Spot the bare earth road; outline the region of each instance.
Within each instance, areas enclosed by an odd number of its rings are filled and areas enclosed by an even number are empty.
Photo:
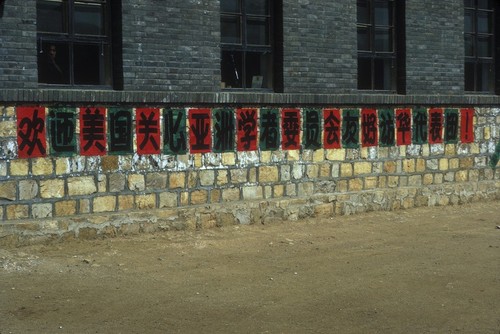
[[[500,228],[500,201],[454,207],[423,208],[394,212],[379,212],[327,219],[311,219],[267,225],[240,226],[200,231],[166,233],[0,250],[0,333],[350,333],[500,333]]]

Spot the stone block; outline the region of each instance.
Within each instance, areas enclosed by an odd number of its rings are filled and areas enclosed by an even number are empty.
[[[242,188],[243,198],[243,200],[252,200],[263,199],[263,191],[261,186],[248,186]]]
[[[219,203],[221,199],[221,190],[219,189],[211,189],[210,192],[210,203]]]
[[[291,175],[294,180],[301,180],[304,176],[304,165],[298,163],[294,163],[292,167]]]
[[[17,135],[17,125],[16,121],[13,121],[4,120],[0,121],[0,137],[16,137]]]
[[[372,171],[372,164],[369,162],[355,162],[354,165],[354,175],[357,176],[364,174],[370,174]]]
[[[167,185],[168,174],[164,173],[149,173],[147,174],[146,175],[146,181],[145,185],[146,189],[165,189]]]
[[[298,195],[301,196],[310,196],[314,194],[314,182],[302,182],[298,184]]]
[[[423,184],[425,185],[429,185],[433,183],[433,174],[429,173],[423,175]]]
[[[77,177],[71,177],[67,179],[68,193],[69,196],[89,195],[97,192],[97,187],[93,176],[79,176]]]
[[[278,167],[276,166],[262,166],[260,167],[259,168],[259,182],[262,183],[267,183],[269,182],[274,183],[279,181],[278,172]],[[223,195],[224,197],[224,192]]]
[[[0,200],[2,199],[11,201],[15,201],[16,200],[17,186],[15,181],[3,181],[1,182],[0,183]]]
[[[455,175],[455,181],[458,182],[467,182],[468,180],[468,171],[466,170],[459,170],[461,171],[457,171]]]
[[[64,201],[56,202],[54,206],[55,206],[55,216],[59,217],[60,216],[68,216],[73,215],[75,214],[77,210],[76,206],[77,202],[73,200],[67,200],[69,201]]]
[[[406,173],[411,173],[415,172],[415,160],[413,159],[404,159],[402,162],[403,172]]]
[[[248,181],[248,170],[245,168],[240,168],[236,169],[232,169],[229,171],[230,175],[231,182],[232,184],[247,183]]]
[[[191,170],[187,172],[187,188],[192,189],[190,188],[194,188],[198,186],[198,178],[199,174],[197,171]]]
[[[443,158],[439,159],[439,170],[442,171],[447,171],[449,168],[449,162],[447,158]]]
[[[349,180],[349,191],[354,192],[358,192],[363,190],[363,179],[361,178],[357,178]]]
[[[114,196],[102,196],[100,197],[95,197],[93,200],[93,212],[97,213],[100,212],[108,212],[115,211],[116,209],[116,197]]]
[[[273,197],[275,198],[279,198],[283,197],[285,193],[285,189],[283,185],[279,184],[273,186]]]
[[[459,168],[460,164],[459,159],[457,158],[450,158],[449,161],[449,169],[454,170]]]
[[[191,192],[191,199],[190,204],[193,205],[207,204],[208,202],[208,190],[202,189],[198,189],[200,190],[195,190]]]
[[[306,174],[307,178],[312,179],[317,179],[319,174],[319,169],[318,165],[314,164],[310,164],[312,165],[306,165]]]
[[[52,159],[53,158],[48,157],[46,158],[38,158],[33,160],[32,163],[32,174],[37,176],[42,175],[50,175],[54,173],[54,165]]]
[[[397,167],[397,165],[395,161],[385,161],[384,163],[383,170],[386,174],[387,173],[391,174],[396,173]]]
[[[287,160],[290,161],[299,161],[300,159],[300,151],[298,150],[291,150],[287,151]]]
[[[340,176],[343,177],[350,177],[353,175],[353,171],[352,166],[350,163],[341,163],[340,168]]]
[[[29,160],[27,159],[19,159],[15,160],[11,160],[10,163],[10,169],[9,171],[11,176],[27,176],[29,172]]]
[[[250,183],[254,183],[257,182],[257,167],[251,167],[249,170],[248,180]]]
[[[22,219],[29,218],[29,207],[30,206],[26,205],[14,204],[16,205],[7,205],[6,208],[6,215],[8,220]]]
[[[80,199],[78,202],[78,209],[80,214],[90,213],[90,200],[88,199]]]
[[[52,217],[53,214],[52,209],[52,204],[50,203],[37,203],[32,205],[31,212],[32,218],[45,218]]]
[[[175,172],[169,174],[169,188],[172,189],[181,188],[185,188],[186,186],[186,176],[185,172]]]
[[[378,177],[376,176],[368,176],[370,177],[365,177],[365,182],[364,180],[365,188],[366,189],[373,189],[377,188],[378,182]]]
[[[316,163],[320,163],[324,161],[325,159],[325,153],[324,149],[318,149],[313,152],[313,162]]]
[[[119,173],[111,173],[109,176],[109,192],[120,192],[124,190],[125,190],[126,178],[125,174]]]
[[[34,180],[28,179],[26,180],[20,180],[19,183],[19,199],[22,200],[31,200],[38,196],[39,190],[38,183]],[[64,183],[63,185],[63,191],[64,189]]]
[[[419,158],[417,158],[416,161],[416,165],[415,169],[417,173],[421,173],[425,171],[426,169],[426,163],[425,159]]]
[[[199,170],[199,175],[200,185],[203,186],[214,186],[215,184],[215,171],[213,170],[201,170],[200,172]]]
[[[111,155],[109,156],[105,156],[101,157],[101,168],[103,172],[108,172],[115,171],[119,169],[119,158],[120,157]]]
[[[65,184],[64,179],[48,179],[44,180],[40,180],[40,194],[41,198],[60,198],[64,197],[65,193]]]
[[[296,184],[292,183],[286,185],[286,195],[289,196],[296,196],[297,194],[297,189]]]
[[[410,175],[408,179],[408,185],[411,186],[421,186],[422,184],[422,176],[420,175]]]
[[[70,173],[70,159],[66,157],[59,157],[55,159],[56,171],[56,175],[63,175],[69,173]]]
[[[226,152],[222,153],[222,164],[225,166],[234,166],[236,163],[236,154],[233,152]]]
[[[469,169],[473,167],[474,163],[474,159],[471,157],[467,157],[463,158],[460,158],[459,161],[459,168],[465,169]]]
[[[128,185],[129,190],[134,191],[144,191],[145,189],[145,179],[144,175],[140,174],[130,174],[127,179]]]
[[[216,179],[217,185],[221,186],[224,185],[228,184],[229,180],[229,174],[228,170],[217,170],[217,174]],[[240,169],[236,169],[234,170],[238,170]],[[232,182],[234,182],[233,180]]]
[[[119,195],[118,198],[118,208],[120,211],[134,209],[135,205],[134,196],[132,195]]]
[[[156,206],[156,194],[152,193],[154,194],[150,194],[136,195],[135,199],[136,207],[139,209],[154,209]]]
[[[189,192],[185,191],[182,191],[179,196],[179,200],[180,206],[185,206],[189,205]]]
[[[326,159],[332,161],[344,161],[346,157],[346,150],[344,149],[327,149],[326,152]]]
[[[231,188],[227,188],[222,190],[222,201],[225,202],[236,201],[240,200],[240,192],[239,188],[233,187]]]
[[[398,187],[399,183],[399,177],[397,176],[388,176],[387,183],[388,181],[388,187],[393,188]]]

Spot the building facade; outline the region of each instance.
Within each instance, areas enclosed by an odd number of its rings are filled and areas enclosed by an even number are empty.
[[[499,199],[500,182],[495,170],[500,152],[499,66],[496,51],[499,42],[497,1],[475,0],[440,2],[425,0],[346,0],[332,1],[246,0],[122,1],[101,0],[5,0],[0,3],[0,213],[0,237],[7,243],[23,243],[27,240],[123,233],[128,231],[205,227],[236,223],[256,223],[278,218],[293,219],[304,216],[346,214],[368,210],[386,210],[425,205],[459,204],[482,199]],[[154,209],[155,215],[141,219]]]

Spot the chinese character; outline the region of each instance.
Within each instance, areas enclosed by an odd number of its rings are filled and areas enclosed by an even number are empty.
[[[93,111],[89,108],[80,108],[80,125],[81,123],[80,135],[81,155],[101,155],[105,154],[106,148],[105,121],[104,110],[96,107]]]
[[[186,135],[186,120],[184,110],[180,109],[178,110],[168,110],[164,115],[165,132],[164,139],[164,149],[166,153],[180,154],[184,154],[187,152]]]
[[[445,139],[446,143],[455,143],[457,142],[458,134],[458,110],[454,109],[446,109],[445,112]]]
[[[375,109],[362,109],[362,120],[361,124],[362,130],[362,146],[376,146],[378,141],[377,134],[377,117]]]
[[[160,152],[160,141],[159,118],[159,110],[155,109],[137,108],[136,111],[136,124],[137,140],[137,152],[140,154],[156,154]]]
[[[344,148],[357,148],[359,145],[359,112],[356,110],[344,110],[343,113],[342,136],[342,140]]]
[[[238,136],[238,151],[256,150],[257,130],[257,111],[254,109],[239,109],[237,112]]]
[[[260,135],[260,146],[262,150],[274,150],[278,149],[279,145],[279,131],[278,114],[278,110],[274,109],[262,109],[260,117],[260,128],[261,126]]]
[[[460,127],[461,127],[460,131],[461,135],[461,142],[464,143],[472,143],[474,140],[473,121],[474,113],[474,109],[461,109],[461,123]]]
[[[209,152],[211,148],[210,125],[210,109],[190,109],[190,137],[191,153],[204,153]]]
[[[45,156],[46,152],[45,129],[45,108],[17,107],[18,123],[18,137],[19,157],[24,158],[28,158]]]
[[[394,130],[395,130],[394,123],[394,114],[393,110],[380,110],[379,114],[380,140],[380,144],[383,146],[393,146],[395,141],[395,137]]]
[[[287,150],[300,148],[299,147],[300,121],[299,120],[299,111],[295,109],[283,109],[282,114],[283,114],[282,125],[283,130],[282,137],[282,149]]]
[[[329,149],[334,148],[340,148],[340,111],[337,109],[324,109],[324,133],[325,131],[324,140],[324,147]]]
[[[396,112],[396,119],[397,137],[398,135],[397,144],[400,145],[405,145],[410,144],[411,138],[411,115],[409,109],[398,109]]]
[[[49,129],[51,141],[51,146],[54,154],[58,155],[58,154],[62,155],[72,153],[75,151],[75,116],[74,112],[59,110],[51,110],[49,114]]]
[[[230,151],[234,150],[234,119],[232,110],[216,109],[214,112],[215,119],[214,120],[214,152],[223,152]]]
[[[427,114],[425,110],[426,109],[415,109],[413,115],[413,140],[414,144],[423,144],[427,142]]]
[[[131,129],[132,125],[132,116],[130,110],[126,110],[111,108],[109,111],[109,116],[110,146],[109,151],[116,153],[128,153],[132,151],[132,133]]]
[[[319,110],[311,109],[305,111],[305,122],[304,127],[305,125],[304,136],[304,147],[307,149],[317,149],[321,147],[321,140],[320,121]]]
[[[442,125],[443,121],[442,116],[442,110],[440,109],[430,109],[429,114],[430,114],[429,131],[429,141],[431,144],[440,143],[442,142]]]

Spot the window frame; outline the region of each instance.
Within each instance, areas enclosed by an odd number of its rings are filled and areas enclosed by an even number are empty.
[[[398,93],[403,94],[405,91],[405,76],[404,72],[405,64],[405,14],[404,1],[396,0],[356,0],[357,10],[356,16],[358,69],[357,80],[357,89],[362,91],[388,93]],[[379,67],[375,64],[379,62],[390,62],[389,84],[387,88],[379,88],[377,83],[381,78],[377,71]],[[388,19],[388,24],[379,24],[376,22],[375,3],[387,3],[391,5],[390,11]],[[376,45],[376,37],[378,31],[385,31],[389,33],[389,40],[390,50],[377,50]],[[368,48],[364,49],[360,49],[360,31],[367,31],[368,39]],[[368,12],[368,22],[360,22],[360,4],[366,4]],[[361,61],[369,63],[370,74],[361,73]],[[368,86],[363,84],[369,82]]]
[[[273,91],[277,92],[282,90],[282,58],[282,47],[280,48],[282,37],[282,0],[270,0],[267,2],[268,8],[266,14],[257,14],[247,13],[245,3],[252,0],[235,0],[239,4],[240,12],[228,12],[223,10],[221,1],[220,13],[221,31],[220,52],[221,50],[221,89],[225,91]],[[269,54],[271,59],[268,61],[271,68],[267,71],[273,77],[270,79],[271,87],[267,88],[257,88],[251,87],[247,87],[247,78],[249,70],[247,67],[247,57],[249,57],[249,53],[254,53]],[[241,87],[223,87],[223,68],[224,54],[230,52],[241,54],[241,60],[237,61],[241,67]],[[248,40],[248,19],[261,20],[267,21],[267,44],[251,44]],[[239,37],[240,41],[235,43],[229,42],[225,42],[222,27],[224,19],[229,19],[232,18],[237,18],[240,26]],[[237,73],[237,66],[234,60],[234,54],[232,54],[234,69]]]
[[[498,33],[498,28],[496,23],[498,14],[498,7],[494,1],[490,1],[491,8],[479,8],[479,0],[464,0],[464,90],[466,93],[483,94],[499,94],[498,90],[499,70],[496,61],[498,55],[496,49],[498,45],[497,39]],[[491,13],[491,32],[480,32],[478,28],[478,16],[485,13]],[[478,50],[478,41],[481,39],[489,39],[491,43],[487,46],[490,48],[490,56],[480,56]],[[487,86],[482,88],[480,82],[480,66],[489,65],[490,77],[488,81]],[[467,12],[471,12],[471,31],[466,31]],[[471,43],[472,55],[468,55],[467,49],[468,45],[467,41],[468,37]],[[468,65],[473,67],[471,73],[467,70]],[[472,6],[468,4],[472,2]],[[472,79],[470,76],[472,73]]]
[[[109,89],[119,89],[122,84],[119,75],[116,75],[115,61],[121,63],[115,54],[117,50],[116,41],[115,35],[120,36],[121,30],[121,23],[115,27],[112,18],[118,10],[121,14],[121,1],[99,0],[37,0],[37,22],[41,21],[38,11],[38,5],[45,3],[57,3],[63,6],[61,15],[63,26],[62,31],[58,32],[52,31],[43,31],[38,22],[37,27],[37,48],[39,56],[37,61],[39,70],[38,79],[39,86],[61,86],[75,88],[81,87],[86,89],[90,88]],[[41,57],[47,51],[46,47],[51,44],[60,45],[65,45],[67,56],[67,82],[57,83],[50,83],[40,77],[40,68]],[[99,67],[98,72],[98,83],[77,83],[75,79],[76,65],[75,59],[78,47],[84,45],[89,45],[97,48],[98,54],[95,58]],[[75,22],[76,11],[75,11],[77,3],[102,5],[102,32],[96,34],[84,33],[78,32]]]

